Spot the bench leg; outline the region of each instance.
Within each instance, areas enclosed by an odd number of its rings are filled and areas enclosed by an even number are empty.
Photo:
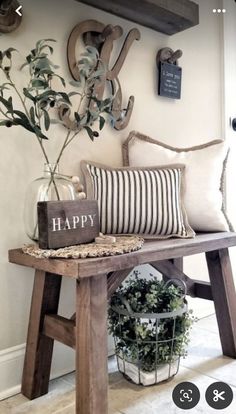
[[[53,339],[46,337],[42,333],[44,318],[45,314],[57,314],[60,293],[61,281],[61,276],[49,274],[42,271],[36,270],[35,275],[30,314],[28,329],[28,333],[25,358],[24,365],[22,383],[22,394],[31,400],[47,393],[48,389],[53,348]]]
[[[76,414],[108,414],[107,402],[108,384],[107,359],[107,276],[105,275],[77,280],[76,319]]]
[[[236,296],[233,277],[229,255],[228,249],[222,249],[206,253],[206,257],[211,285],[212,293],[215,307],[222,347],[223,353],[224,355],[232,358],[236,358]]]

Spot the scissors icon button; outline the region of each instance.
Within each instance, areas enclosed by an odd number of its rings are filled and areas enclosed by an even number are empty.
[[[230,386],[227,384],[223,382],[215,382],[208,387],[206,391],[205,397],[207,402],[209,406],[215,409],[222,410],[226,408],[232,403],[233,397],[233,392]]]
[[[218,402],[219,398],[220,399],[224,401],[226,399],[222,396],[225,394],[225,391],[223,391],[219,393],[217,389],[216,389],[212,391],[214,392],[212,393],[216,396],[213,398],[213,401]]]

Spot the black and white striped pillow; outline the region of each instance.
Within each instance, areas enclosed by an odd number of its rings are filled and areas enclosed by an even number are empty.
[[[143,168],[133,167],[135,168],[111,168],[98,164],[93,164],[86,161],[81,161],[81,167],[85,177],[87,196],[90,199],[96,199],[98,202],[100,217],[100,229],[105,234],[139,234],[145,236],[160,238],[167,238],[173,236],[185,238],[193,237],[194,233],[189,225],[182,201],[183,197],[183,181],[184,165],[179,165],[159,167]]]

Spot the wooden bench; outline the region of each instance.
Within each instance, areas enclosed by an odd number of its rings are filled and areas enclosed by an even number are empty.
[[[161,241],[147,241],[140,251],[113,257],[74,260],[62,259],[37,259],[22,253],[21,249],[9,250],[9,262],[36,269],[29,322],[27,343],[22,383],[22,392],[26,397],[33,399],[48,392],[49,381],[54,339],[68,346],[75,348],[76,358],[76,414],[107,414],[107,392],[108,386],[107,363],[107,300],[135,266],[148,263],[163,274],[165,278],[177,277],[183,279],[186,283],[189,295],[214,301],[223,352],[225,356],[236,358],[236,298],[228,248],[236,245],[236,233],[214,233],[210,234],[198,234],[195,239],[172,239]],[[57,314],[62,276],[68,277],[76,281],[76,315],[69,320]],[[192,279],[183,273],[183,257],[205,252],[209,273],[210,283]]]

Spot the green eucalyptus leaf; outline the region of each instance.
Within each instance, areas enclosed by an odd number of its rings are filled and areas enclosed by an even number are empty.
[[[59,92],[59,94],[63,99],[65,102],[66,103],[70,105],[71,105],[71,102],[68,95],[67,94],[63,92]]]
[[[69,98],[73,96],[78,95],[82,96],[82,94],[78,92],[71,92],[67,94],[69,95],[68,96]]]
[[[50,52],[51,56],[53,54],[54,50],[50,45],[45,45],[41,47],[41,51],[48,48]]]
[[[81,119],[80,121],[80,125],[83,126],[84,126],[88,123],[87,116],[88,115],[84,115]]]
[[[110,107],[104,107],[106,108],[101,108],[101,111],[107,113],[107,114],[112,116],[112,108]]]
[[[40,50],[45,44],[45,43],[50,42],[58,42],[54,39],[50,39],[51,38],[47,39],[42,39],[37,41],[36,44],[36,49]]]
[[[10,77],[9,76],[11,68],[10,66],[6,66],[4,67],[3,68],[4,72],[7,78],[9,79]]]
[[[32,84],[32,88],[40,89],[44,89],[48,87],[48,82],[43,80],[37,79],[33,79],[31,83]]]
[[[37,58],[34,63],[34,70],[44,70],[46,69],[51,70],[51,67],[55,67],[54,66],[50,60],[48,59],[46,54],[43,54]]]
[[[93,132],[91,128],[87,126],[84,126],[84,128],[87,132],[89,137],[93,142],[94,140],[94,136]]]
[[[10,108],[10,112],[14,111],[13,110],[13,100],[11,96],[10,98],[9,96],[8,101]]]
[[[10,98],[7,100],[1,96],[0,97],[0,101],[6,108],[9,112],[12,112],[12,97],[11,100],[9,100]]]
[[[81,67],[79,70],[80,74],[80,76],[84,77],[85,82],[88,77],[90,70],[89,72],[89,68],[85,69],[84,65],[82,69]]]
[[[39,54],[32,60],[35,62],[39,61],[37,60],[47,59],[48,61],[48,54],[44,52]]]
[[[2,89],[3,89],[7,86],[12,86],[12,84],[8,82],[3,83],[0,87]],[[9,89],[8,87],[7,89]]]
[[[81,119],[80,115],[76,112],[75,111],[74,115],[77,122],[80,123]]]
[[[36,97],[35,97],[31,94],[30,93],[27,88],[23,88],[23,92],[25,96],[25,97],[29,99],[35,103],[36,101]]]
[[[27,122],[25,119],[19,118],[14,118],[13,124],[16,125],[22,126],[23,127],[27,130],[34,133],[35,132],[33,128],[30,124],[27,118]]]
[[[36,122],[35,116],[35,112],[34,107],[31,107],[29,111],[31,120],[34,125]]]
[[[48,131],[50,127],[50,119],[49,115],[47,111],[43,110],[44,118],[44,122],[46,131]]]
[[[96,111],[88,110],[89,121],[92,122],[96,121],[98,119],[99,115],[100,114]]]
[[[27,63],[30,64],[32,60],[32,56],[30,55],[29,54],[26,58]]]
[[[82,65],[80,66],[85,65],[87,67],[89,67],[91,62],[88,58],[82,58],[84,59],[80,59],[78,62],[78,65]]]
[[[106,98],[106,99],[102,101],[103,108],[104,107],[111,105],[112,101],[112,99],[110,98]]]
[[[5,85],[5,84],[2,85],[0,85],[0,90],[2,97],[3,95],[3,91],[5,90],[9,90],[11,89],[6,86]]]
[[[97,60],[99,56],[99,53],[97,49],[95,47],[91,46],[87,46],[86,48],[86,52],[90,55],[94,56]]]
[[[102,101],[100,100],[95,96],[91,96],[90,99],[91,100],[95,102],[99,110],[102,108]]]
[[[41,130],[38,126],[34,126],[34,131],[38,137],[44,139],[48,140],[48,137],[43,134]]]
[[[4,57],[4,55],[9,59],[11,59],[12,55],[12,52],[18,52],[17,49],[11,47],[6,50],[5,51],[3,54]]]
[[[63,86],[66,87],[66,84],[65,79],[57,74],[54,73],[53,75],[54,77],[58,77],[60,79]]]
[[[54,73],[51,69],[45,68],[47,69],[40,69],[39,72],[40,75],[54,75]]]
[[[11,47],[7,49],[6,52],[9,51],[10,52],[14,52],[14,51],[18,52],[18,50],[14,48]]]
[[[70,83],[70,85],[80,88],[81,86],[81,81],[71,80],[73,81],[68,82]]]
[[[30,126],[30,122],[28,118],[23,112],[18,110],[14,110],[13,112],[13,116],[16,115],[20,118],[25,126],[27,125],[28,127]],[[14,116],[14,122],[16,118]]]
[[[52,90],[47,90],[49,91],[46,91],[41,94],[40,94],[36,97],[36,101],[40,101],[50,99],[48,98],[55,97],[57,94],[58,93]]]
[[[99,126],[100,132],[102,130],[104,126],[106,121],[104,117],[100,116],[99,119]]]

